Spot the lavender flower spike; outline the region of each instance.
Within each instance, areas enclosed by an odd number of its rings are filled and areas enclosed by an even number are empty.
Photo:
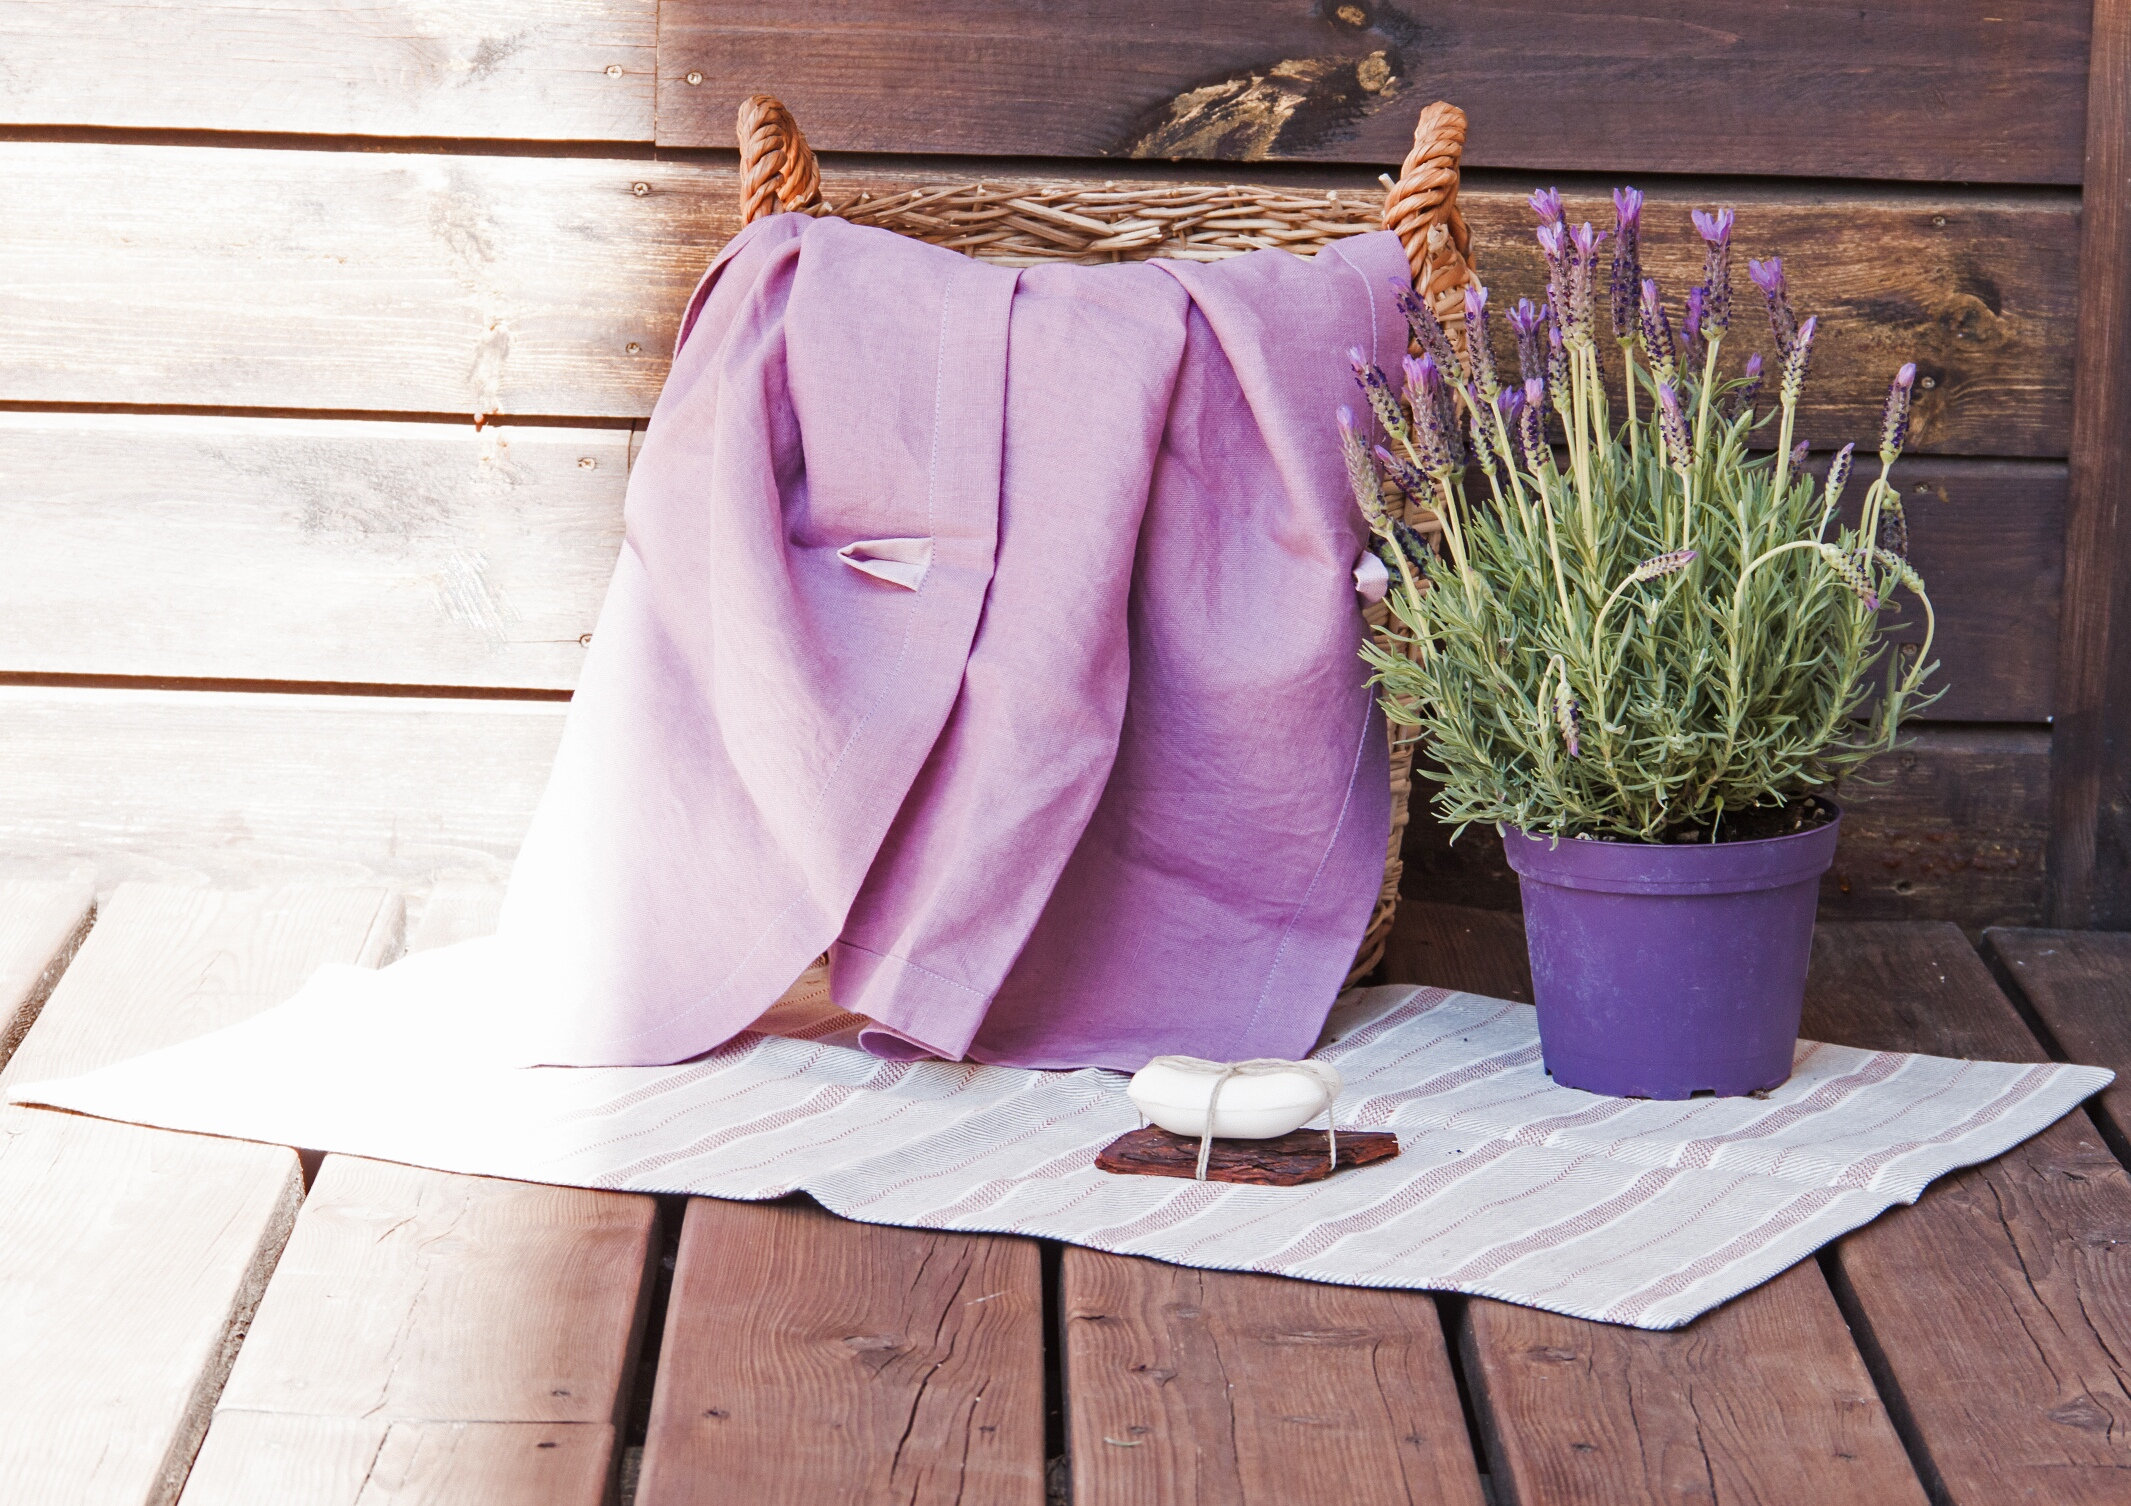
[[[1640,215],[1645,199],[1641,192],[1631,187],[1622,187],[1612,192],[1617,218],[1610,276],[1611,316],[1615,338],[1624,343],[1635,338],[1638,328],[1638,293],[1641,277],[1639,254]]]
[[[1796,336],[1785,358],[1780,389],[1781,400],[1786,408],[1794,407],[1802,391],[1810,356],[1810,348],[1817,326],[1817,316],[1807,318],[1797,329]]]
[[[1758,351],[1749,355],[1743,371],[1744,383],[1738,393],[1738,402],[1742,408],[1750,408],[1759,390],[1762,381],[1763,359]]]
[[[1378,422],[1395,438],[1405,436],[1409,427],[1388,379],[1382,370],[1369,362],[1358,346],[1350,348],[1348,353],[1356,378]]]
[[[1792,448],[1790,465],[1793,471],[1802,469],[1809,457],[1811,448],[1809,440],[1801,440]]]
[[[1789,303],[1786,282],[1780,257],[1772,257],[1765,261],[1748,260],[1749,276],[1761,290],[1767,307],[1779,357],[1787,359],[1796,337],[1797,321]]]
[[[1562,734],[1568,756],[1573,759],[1581,757],[1578,732],[1580,719],[1577,702],[1567,683],[1565,673],[1555,682],[1554,709],[1557,725]]]
[[[1551,326],[1548,331],[1547,380],[1548,387],[1555,393],[1558,401],[1567,401],[1571,388],[1571,380],[1563,331],[1559,326]]]
[[[1825,510],[1831,511],[1838,506],[1852,468],[1855,443],[1844,445],[1831,462],[1823,493]]]
[[[1659,578],[1677,572],[1695,559],[1698,552],[1691,549],[1683,549],[1660,554],[1647,559],[1635,566],[1630,575],[1630,582],[1641,582]]]
[[[1871,610],[1878,611],[1879,599],[1868,578],[1855,562],[1836,545],[1823,543],[1818,546],[1818,552],[1838,579]]]
[[[1337,418],[1350,486],[1358,507],[1372,531],[1381,534],[1388,530],[1388,514],[1383,501],[1380,478],[1371,459],[1367,440],[1356,430],[1354,410],[1342,404],[1337,411]]]
[[[1559,220],[1539,226],[1535,234],[1548,266],[1548,304],[1558,326],[1570,314],[1568,249],[1569,245],[1567,227]]]
[[[1462,371],[1453,345],[1427,301],[1417,296],[1409,285],[1397,281],[1394,285],[1394,297],[1405,316],[1411,333],[1423,351],[1435,358],[1438,368],[1455,380],[1462,381]]]
[[[1678,365],[1669,319],[1663,307],[1657,283],[1647,278],[1641,285],[1641,316],[1642,338],[1647,358],[1661,382],[1678,385]]]
[[[1588,221],[1568,233],[1575,254],[1569,272],[1570,317],[1567,321],[1571,335],[1586,341],[1592,338],[1594,319],[1594,293],[1597,247],[1606,238],[1607,232],[1596,231]]]
[[[1491,402],[1502,389],[1494,356],[1489,310],[1489,291],[1483,284],[1469,283],[1464,290],[1466,322],[1466,351],[1473,381],[1484,396]]]
[[[1520,298],[1508,317],[1516,339],[1520,380],[1528,381],[1543,374],[1541,347],[1539,331],[1548,321],[1548,310],[1534,305],[1529,298]]]
[[[1727,206],[1712,214],[1696,210],[1692,216],[1695,226],[1707,244],[1703,287],[1705,291],[1703,327],[1711,341],[1720,342],[1728,330],[1731,301],[1730,241],[1736,212]]]
[[[1414,413],[1415,448],[1422,469],[1431,481],[1441,481],[1453,468],[1450,442],[1443,425],[1443,377],[1432,356],[1424,354],[1417,361],[1409,358],[1406,364],[1409,397]]]
[[[1564,218],[1563,204],[1558,189],[1549,188],[1536,191],[1530,195],[1528,202],[1533,211],[1543,225],[1560,224]]]
[[[1897,373],[1890,387],[1883,415],[1880,450],[1883,465],[1891,465],[1905,446],[1913,390],[1917,374],[1916,365],[1912,362],[1903,365]]]
[[[1519,411],[1518,443],[1526,469],[1534,474],[1542,471],[1551,460],[1545,433],[1545,383],[1535,377],[1526,381],[1523,388],[1523,403]]]
[[[1658,388],[1660,429],[1666,445],[1671,453],[1669,459],[1675,468],[1685,468],[1691,457],[1687,427],[1677,387],[1670,381],[1661,381]]]
[[[1684,344],[1691,358],[1702,342],[1706,292],[1703,286],[1695,286],[1687,294],[1686,309],[1681,332]]]

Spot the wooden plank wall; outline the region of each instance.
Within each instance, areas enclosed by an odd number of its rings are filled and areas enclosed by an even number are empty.
[[[2088,398],[2121,371],[2122,334],[2103,354],[2081,283],[2123,274],[2123,237],[2080,211],[2091,134],[2121,133],[2121,114],[2087,101],[2090,30],[2122,69],[2124,0],[1897,1],[1881,8],[1661,0],[1634,14],[1575,15],[1531,1],[1426,8],[1364,0],[1068,0],[1032,7],[999,0],[518,0],[257,0],[165,10],[98,1],[0,0],[0,544],[0,864],[89,859],[103,880],[182,869],[245,876],[500,877],[532,805],[617,545],[630,450],[657,394],[685,292],[737,223],[730,120],[747,93],[782,95],[825,155],[830,195],[947,178],[1268,178],[1371,200],[1429,99],[1452,98],[1472,116],[1467,203],[1483,272],[1505,297],[1538,290],[1523,195],[1554,182],[1588,215],[1624,177],[1651,192],[1650,261],[1677,288],[1694,258],[1687,208],[1736,203],[1744,253],[1783,252],[1802,305],[1825,316],[1805,431],[1819,450],[1872,433],[1883,383],[1903,358],[1920,364],[1915,458],[1901,474],[1942,622],[1947,694],[1909,749],[1851,792],[1852,828],[1826,896],[1830,914],[2030,925],[2047,918],[2046,849],[2071,855],[2055,887],[2085,905],[2096,824],[2124,820],[2106,754],[2053,747],[2049,720],[2070,693],[2091,726],[2110,689],[2061,661],[2115,643],[2104,605],[2121,586],[2113,470],[2092,458],[2111,430]],[[1421,820],[1413,828],[1412,892],[1515,901],[1496,857]],[[2066,509],[2090,541],[2067,616]]]

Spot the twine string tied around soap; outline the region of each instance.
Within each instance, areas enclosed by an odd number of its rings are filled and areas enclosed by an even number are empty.
[[[1302,1072],[1317,1079],[1330,1095],[1325,1109],[1330,1170],[1337,1170],[1336,1105],[1339,1090],[1335,1074],[1317,1063],[1269,1059],[1253,1059],[1225,1065],[1210,1089],[1195,1172],[1195,1180],[1206,1181],[1221,1092],[1234,1077],[1269,1075],[1276,1072]]]

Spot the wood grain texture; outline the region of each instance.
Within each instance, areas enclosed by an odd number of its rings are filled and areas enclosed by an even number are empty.
[[[1682,1501],[1854,1503],[1858,1506],[1922,1505],[1926,1497],[1818,1266],[1808,1261],[1675,1332],[1655,1333],[1592,1322],[1479,1298],[1468,1303],[1462,1339],[1467,1371],[1501,1499],[1518,1503],[1590,1503],[1599,1506]]]
[[[620,430],[160,416],[0,413],[0,482],[11,502],[0,518],[0,669],[8,672],[565,690],[574,687],[621,540],[626,434]],[[1949,694],[1926,714],[1940,720],[2039,721],[2049,716],[2062,555],[2063,468],[2058,464],[1929,459],[1908,463],[1897,473],[1912,509],[1915,563],[1930,583],[1941,618],[1936,651]]]
[[[2083,931],[1994,929],[1984,933],[1985,946],[2045,1029],[2065,1060],[2110,1068],[2118,1077],[2093,1102],[2122,1141],[2131,1141],[2131,935]]]
[[[1838,1244],[1832,1267],[1842,1299],[1935,1498],[1957,1503],[2047,1502],[2055,1506],[2122,1501],[2131,1470],[2131,1271],[2121,1253],[2131,1242],[2131,1181],[2083,1112],[2075,1112],[1994,1162],[1941,1179],[1914,1206],[1896,1208]],[[1823,925],[1816,937],[1803,1034],[1846,1044],[2008,1060],[2042,1060],[2043,1052],[1979,959],[1953,926]]]
[[[181,1506],[292,1506],[296,1503],[330,1502],[337,1506],[555,1506],[602,1501],[613,1472],[615,1430],[610,1425],[381,1420],[224,1411],[219,1413],[187,1483]]]
[[[86,934],[94,914],[93,876],[86,873],[62,880],[0,880],[0,1070],[5,1066],[44,1005]]]
[[[649,1298],[656,1212],[650,1197],[458,1175],[334,1154],[324,1158],[227,1384],[187,1488],[184,1506],[252,1502],[275,1506],[358,1506],[370,1500],[541,1502],[551,1506],[598,1506],[605,1500],[615,1427],[622,1421]],[[458,884],[432,895],[413,940],[416,950],[492,930],[493,887]]]
[[[568,689],[573,685],[621,542],[627,432],[612,430],[115,415],[0,413],[0,644],[0,670],[23,673]]]
[[[15,0],[0,12],[0,123],[371,136],[646,141],[652,135],[655,83],[655,0],[446,0],[433,4],[404,0],[210,0],[206,3],[119,3],[115,0]]]
[[[655,400],[685,297],[738,223],[735,174],[723,165],[13,142],[0,147],[12,210],[0,235],[0,314],[11,334],[0,354],[0,402],[181,404],[345,411],[639,417]],[[1892,370],[1913,356],[1934,385],[1918,402],[1918,447],[1940,453],[2060,456],[2067,445],[2076,205],[2053,195],[2015,202],[1953,191],[1871,195],[1759,191],[1740,197],[1742,250],[1790,250],[1802,307],[1826,316],[1802,431],[1821,445],[1870,434]],[[1496,186],[1467,193],[1482,272],[1511,295],[1536,279],[1523,194]],[[1650,211],[1652,267],[1684,293],[1687,199],[1668,188]],[[831,199],[930,181],[921,174],[842,169],[824,182]],[[1317,179],[1373,216],[1382,191],[1339,174]],[[1210,170],[1167,170],[1167,179],[1205,179]]]
[[[1432,8],[1391,0],[1328,7],[1305,0],[1204,0],[1158,8],[1106,0],[1029,7],[988,0],[919,6],[903,0],[811,0],[769,9],[741,0],[668,0],[660,7],[660,143],[729,147],[735,106],[751,91],[769,90],[790,105],[816,146],[826,150],[1399,161],[1420,104],[1448,97],[1472,116],[1468,162],[1484,166],[2066,183],[2078,181],[2087,8],[2076,0],[2029,0],[2011,7],[1931,6],[1919,0],[1868,9],[1817,2],[1774,9],[1731,1],[1581,13],[1526,0],[1476,8]]]
[[[2083,308],[2075,381],[2066,544],[2067,574],[2059,664],[2047,924],[2061,927],[2131,929],[2131,715],[2131,428],[2124,419],[2131,406],[2131,2],[2094,0],[2079,279]]]
[[[1919,366],[1910,442],[1917,454],[2060,455],[2069,439],[2076,320],[2078,203],[2068,198],[2000,200],[1938,188],[1892,197],[1848,188],[1731,190],[1718,197],[1736,207],[1734,313],[1726,368],[1736,372],[1756,349],[1773,365],[1774,349],[1762,299],[1746,274],[1745,259],[1781,255],[1797,314],[1821,319],[1796,433],[1826,454],[1853,440],[1872,452],[1888,384],[1904,361]],[[1546,275],[1524,196],[1474,185],[1459,198],[1475,236],[1479,272],[1504,312],[1516,296],[1544,302]],[[1642,217],[1644,274],[1659,281],[1677,322],[1689,287],[1701,280],[1704,245],[1690,224],[1690,210],[1712,204],[1712,195],[1665,185],[1651,191]],[[1570,220],[1609,229],[1616,219],[1607,193],[1573,189],[1563,195]],[[1607,341],[1607,365],[1617,373],[1618,359]]]
[[[1677,1501],[1921,1502],[1918,1484],[1818,1267],[1808,1262],[1676,1332],[1659,1333],[1596,1323],[1479,1298],[1467,1303],[1461,1337],[1466,1372],[1500,1500],[1519,1503]],[[1400,910],[1382,976],[1386,982],[1415,982],[1526,1001],[1532,997],[1522,922],[1512,914],[1410,902]]]
[[[1434,1302],[1427,1293],[1338,1287],[1265,1276],[1197,1270],[1071,1247],[1063,1251],[1062,1292],[1070,1460],[1075,1500],[1113,1505],[1183,1501],[1258,1506],[1336,1499],[1344,1506],[1478,1505],[1482,1494]]]
[[[2034,923],[2044,903],[2043,859],[2048,837],[2049,732],[2035,727],[1922,725],[1899,748],[1867,765],[1838,792],[1845,811],[1841,845],[1820,890],[1822,919],[1947,919],[1969,927]],[[1450,828],[1432,816],[1430,782],[1416,779],[1416,817],[1408,828],[1402,889],[1408,900],[1443,901],[1500,909],[1522,908],[1517,886],[1494,832],[1474,826],[1452,842]]]
[[[752,1506],[907,1503],[911,1506],[1040,1506],[1044,1498],[1042,1290],[1035,1242],[863,1225],[799,1204],[752,1205],[692,1199],[681,1236],[636,1506],[745,1501]]]
[[[502,880],[547,778],[566,708],[563,704],[383,697],[0,687],[0,852],[20,862],[94,862],[105,884],[120,875],[200,873],[231,883],[259,882],[280,874],[425,881],[442,876]]]
[[[52,1506],[165,1506],[176,1499],[228,1368],[296,1211],[302,1183],[295,1153],[285,1148],[171,1133],[30,1108],[0,1108],[0,1379],[0,1499]],[[374,963],[394,942],[396,906],[383,895],[290,891],[238,894],[130,885],[117,891],[8,1069],[7,1082],[73,1073],[229,1022],[285,998],[322,962]]]

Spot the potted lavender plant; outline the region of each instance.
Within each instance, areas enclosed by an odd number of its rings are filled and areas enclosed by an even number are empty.
[[[1521,882],[1545,1062],[1558,1083],[1603,1093],[1668,1098],[1767,1090],[1790,1074],[1819,879],[1831,862],[1841,817],[1830,793],[1841,776],[1891,744],[1930,672],[1931,604],[1908,556],[1907,520],[1888,474],[1903,447],[1915,367],[1894,376],[1859,523],[1842,521],[1854,445],[1836,454],[1823,482],[1806,473],[1792,430],[1817,325],[1794,317],[1778,259],[1748,264],[1767,305],[1774,345],[1775,404],[1761,404],[1762,357],[1732,365],[1732,210],[1693,214],[1707,254],[1677,335],[1660,289],[1639,271],[1641,194],[1616,191],[1608,289],[1598,276],[1604,232],[1567,224],[1556,192],[1532,196],[1550,277],[1546,305],[1510,312],[1520,370],[1514,383],[1497,372],[1486,289],[1468,288],[1462,352],[1418,298],[1404,304],[1422,355],[1407,361],[1401,387],[1353,353],[1369,417],[1339,412],[1350,477],[1389,571],[1395,626],[1367,649],[1390,716],[1425,735],[1444,820],[1496,825]],[[1924,643],[1889,654],[1882,633],[1905,591],[1924,615]],[[1599,325],[1609,314],[1624,413],[1616,423]],[[1420,506],[1430,513],[1419,531],[1401,519]]]

